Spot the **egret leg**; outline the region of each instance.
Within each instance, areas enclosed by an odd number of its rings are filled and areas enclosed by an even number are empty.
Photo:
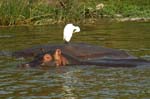
[[[70,43],[66,41],[63,43],[68,44]]]

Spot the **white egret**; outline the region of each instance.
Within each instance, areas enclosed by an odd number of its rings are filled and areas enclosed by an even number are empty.
[[[80,28],[77,26],[72,25],[74,24],[67,24],[64,29],[63,35],[63,39],[64,39],[66,43],[69,43],[70,39],[71,40],[73,33],[80,32]]]

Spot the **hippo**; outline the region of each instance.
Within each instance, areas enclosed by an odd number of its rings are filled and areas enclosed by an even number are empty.
[[[126,52],[122,50],[115,49],[94,45],[83,43],[71,43],[67,44],[51,44],[43,45],[25,49],[20,51],[17,51],[13,53],[13,56],[18,58],[21,57],[27,58],[28,57],[33,57],[33,60],[27,63],[19,65],[22,67],[35,67],[47,65],[48,66],[62,66],[77,65],[94,66],[113,67],[133,67],[147,65],[145,66],[150,66],[150,61],[133,56]],[[55,55],[58,50],[62,52],[61,53],[57,55],[61,55],[61,57],[60,58],[56,58],[56,55]],[[60,59],[62,60],[59,60]]]

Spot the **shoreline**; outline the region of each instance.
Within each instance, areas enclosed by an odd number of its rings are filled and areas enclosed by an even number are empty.
[[[125,18],[116,18],[112,19],[115,21],[122,22],[150,22],[150,18],[142,18],[138,17],[132,18],[127,17]]]
[[[132,18],[126,17],[122,18],[124,17],[118,18],[120,17],[112,18],[105,17],[103,18],[97,18],[99,19],[94,18],[84,19],[84,21],[80,21],[74,22],[71,23],[84,24],[96,24],[97,22],[97,21],[101,20],[105,20],[113,22],[150,22],[150,18],[142,18],[138,17]],[[63,24],[68,23],[70,22],[61,21],[50,19],[40,19],[42,20],[38,20],[34,22],[24,23],[22,23],[26,21],[19,22],[22,24],[5,25],[0,25],[1,28],[6,27],[21,26],[41,26],[46,25]],[[38,23],[40,24],[37,24]]]

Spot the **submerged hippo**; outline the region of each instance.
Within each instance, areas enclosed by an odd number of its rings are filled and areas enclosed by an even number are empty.
[[[15,52],[14,51],[13,56],[18,57],[34,57],[34,58],[31,62],[21,65],[21,67],[34,67],[46,65],[51,66],[55,66],[74,65],[92,65],[105,66],[124,67],[134,67],[140,65],[145,65],[149,64],[150,67],[150,61],[145,60],[141,59],[138,58],[128,54],[128,53],[123,51],[114,49],[101,47],[99,46],[91,45],[83,43],[77,43],[73,44],[69,43],[74,33],[80,32],[80,28],[77,26],[72,25],[74,24],[67,24],[64,29],[63,36],[63,40],[68,44],[52,45],[47,45],[39,46],[32,48],[27,49],[20,51]]]
[[[31,62],[23,64],[23,65],[20,66],[27,67],[34,67],[46,65],[53,66],[72,65],[86,65],[90,66],[91,65],[104,66],[123,67],[132,67],[144,65],[149,65],[150,67],[150,61],[138,58],[128,54],[127,52],[120,50],[108,48],[82,43],[72,43],[70,44],[63,44],[57,45],[59,44],[53,45],[47,45],[39,46],[19,51],[13,53],[13,56],[18,57],[34,57],[34,58]],[[56,52],[59,50],[61,53],[57,55],[56,56]],[[61,56],[61,57],[56,59],[57,56]]]

